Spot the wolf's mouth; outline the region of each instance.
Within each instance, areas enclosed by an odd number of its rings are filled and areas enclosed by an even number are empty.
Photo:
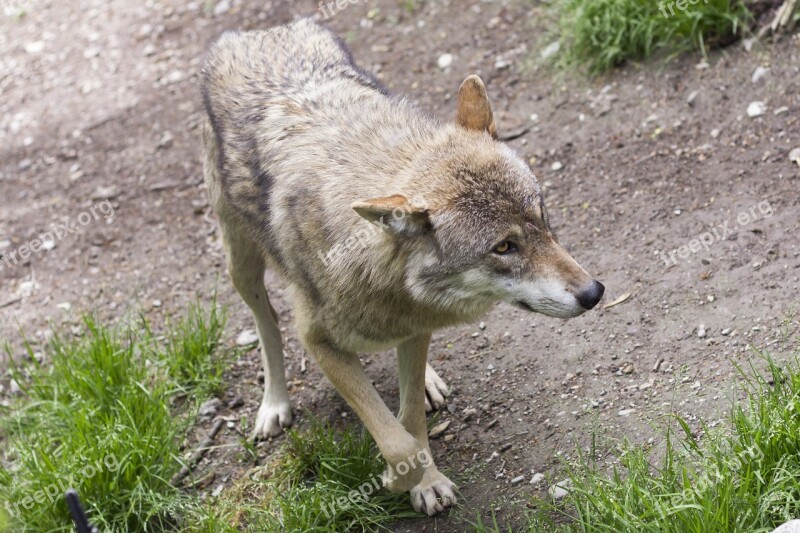
[[[521,309],[531,312],[535,312],[535,310],[529,305],[522,301],[519,300],[514,302],[514,305]]]

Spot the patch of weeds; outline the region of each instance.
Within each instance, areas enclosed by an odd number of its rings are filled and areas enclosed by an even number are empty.
[[[413,512],[407,494],[395,495],[381,487],[380,475],[384,468],[371,437],[361,428],[348,427],[340,432],[309,415],[310,427],[304,430],[291,430],[287,432],[285,445],[276,460],[260,475],[253,475],[223,496],[222,507],[226,508],[230,527],[248,531],[326,532],[387,530],[389,524],[398,520],[424,516]]]
[[[27,360],[11,369],[12,377],[22,386],[22,397],[10,410],[0,413],[0,439],[3,443],[0,477],[0,503],[9,527],[15,531],[73,531],[63,494],[71,486],[79,491],[91,521],[104,532],[185,531],[189,524],[204,524],[211,518],[197,501],[170,485],[169,480],[181,467],[181,443],[193,421],[192,409],[170,410],[179,394],[197,403],[219,378],[213,361],[223,321],[215,306],[204,314],[196,304],[187,319],[167,329],[162,344],[145,323],[119,330],[106,327],[91,315],[83,319],[83,337],[71,340],[57,334],[44,352],[44,363],[39,363],[29,344]]]
[[[754,18],[742,0],[706,0],[685,2],[685,9],[680,9],[674,0],[558,0],[553,6],[559,11],[562,51],[559,56],[560,65],[586,65],[591,73],[597,73],[622,64],[629,60],[645,59],[658,52],[670,55],[696,49],[706,53],[709,47],[722,46],[735,41],[745,33]]]
[[[568,474],[573,486],[563,506],[543,501],[534,502],[540,511],[530,519],[529,531],[598,532],[615,533],[619,531],[693,533],[720,531],[765,533],[800,515],[800,406],[800,361],[797,357],[781,367],[770,356],[759,353],[767,365],[767,372],[759,372],[752,363],[749,372],[739,369],[746,400],[735,402],[728,417],[728,427],[720,431],[703,426],[704,439],[700,443],[686,421],[676,417],[677,428],[667,429],[664,451],[658,462],[651,461],[651,453],[646,448],[625,444],[618,464],[609,470],[596,462],[597,452],[592,445],[591,455],[581,454],[576,465],[568,466]],[[500,531],[489,524],[482,531]]]
[[[207,315],[199,303],[192,304],[186,317],[174,323],[167,322],[166,328],[167,332],[163,341],[152,347],[151,352],[153,359],[164,362],[173,381],[187,392],[193,392],[198,397],[217,395],[222,391],[222,375],[226,366],[226,359],[212,356],[217,350],[226,322],[225,314],[217,310],[216,297],[210,303],[210,311]],[[153,338],[147,323],[142,322],[148,337]]]

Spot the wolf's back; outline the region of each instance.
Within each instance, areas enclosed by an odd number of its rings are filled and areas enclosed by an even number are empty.
[[[346,80],[383,92],[383,88],[372,76],[356,66],[349,51],[336,35],[309,19],[302,19],[291,24],[261,31],[227,32],[214,43],[208,52],[203,73],[203,87],[205,103],[209,114],[232,113],[238,108],[257,108],[263,106],[274,97],[289,97],[302,105],[319,87],[328,83]]]

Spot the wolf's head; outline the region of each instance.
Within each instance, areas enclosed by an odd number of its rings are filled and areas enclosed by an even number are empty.
[[[446,129],[441,141],[423,152],[416,161],[409,188],[414,192],[357,202],[352,206],[363,218],[375,222],[381,221],[385,230],[408,251],[405,277],[407,288],[415,299],[458,314],[477,315],[496,301],[506,301],[523,309],[561,318],[575,317],[596,306],[603,296],[604,286],[586,273],[558,242],[550,227],[539,184],[528,166],[505,144],[498,142],[493,115],[484,84],[477,76],[471,76],[463,83],[459,92],[456,125]]]

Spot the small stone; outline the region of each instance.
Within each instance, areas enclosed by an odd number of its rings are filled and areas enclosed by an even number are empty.
[[[231,8],[231,4],[229,0],[222,0],[217,2],[213,10],[213,16],[217,17],[221,16],[228,12]]]
[[[720,136],[720,132],[721,133],[719,129],[716,128],[711,131],[711,137],[715,139],[716,139]]]
[[[697,329],[697,334],[698,338],[704,339],[707,335],[707,333],[706,329],[704,325],[700,324]]]
[[[143,53],[146,57],[150,57],[156,54],[158,49],[157,48],[154,44],[150,43],[148,44],[147,44],[143,50]]]
[[[781,115],[789,112],[789,108],[785,106],[781,106],[783,107],[778,108],[774,111],[774,115]]]
[[[571,481],[567,479],[560,482],[552,486],[548,489],[548,493],[551,498],[555,500],[560,500],[566,497],[569,493],[569,489],[571,486]]]
[[[236,340],[236,344],[241,347],[245,347],[257,344],[259,342],[259,338],[257,334],[254,330],[243,330],[239,335]]]
[[[106,200],[114,198],[118,195],[118,190],[116,186],[112,185],[110,186],[98,186],[92,194],[91,199],[96,201],[101,200]]]
[[[559,161],[555,161],[551,166],[551,170],[555,171],[559,171],[563,169],[563,164]]]
[[[454,55],[447,53],[440,55],[437,61],[438,67],[441,69],[445,69],[449,67],[453,64],[454,60]]]
[[[162,305],[162,301],[157,299],[152,301],[152,306],[155,308],[160,308]]]
[[[173,143],[174,138],[171,132],[165,131],[161,137],[156,148],[161,149],[165,149],[171,147]]]
[[[43,240],[41,246],[42,249],[46,251],[50,251],[54,249],[56,246],[56,242],[52,240]]]
[[[167,75],[165,79],[166,83],[173,84],[181,82],[185,77],[185,73],[180,70],[174,70]]]
[[[530,484],[537,485],[541,483],[541,482],[545,480],[545,475],[542,473],[535,473],[532,477],[530,481]]]
[[[796,163],[800,166],[800,147],[795,149],[794,149],[790,152],[789,156],[789,160]]]
[[[29,159],[22,159],[18,164],[18,168],[20,171],[24,171],[29,169],[32,165],[32,161]]]
[[[624,417],[628,416],[636,411],[637,410],[633,408],[629,408],[627,409],[623,409],[618,412],[618,416]]]
[[[36,54],[40,53],[44,50],[45,44],[43,41],[33,41],[35,42],[26,43],[24,46],[25,51],[30,54]]]
[[[499,70],[503,70],[508,68],[510,67],[512,63],[508,60],[504,58],[498,57],[495,62],[495,69]]]
[[[634,365],[631,363],[627,363],[623,366],[622,370],[622,374],[629,375],[633,373],[634,369]]]
[[[429,434],[429,438],[434,439],[439,437],[447,430],[451,423],[450,419],[443,422],[435,426],[430,430]]]
[[[698,90],[694,90],[688,95],[687,100],[687,104],[690,106],[694,106],[694,104],[696,100],[700,93],[700,91]]]
[[[750,103],[747,109],[747,115],[752,118],[764,115],[767,107],[765,102],[759,101],[755,101]]]
[[[145,38],[149,36],[153,33],[154,29],[152,25],[150,24],[145,24],[140,27],[140,28],[136,35],[138,37],[137,38],[141,39]]]
[[[724,336],[730,336],[733,330],[731,329],[733,328],[726,328],[721,331],[721,335]]]
[[[201,405],[198,412],[200,416],[206,416],[210,417],[215,415],[218,411],[221,405],[221,400],[217,398],[213,398],[205,402]]]
[[[443,437],[443,441],[446,443],[449,443],[454,440],[455,436],[452,434],[448,434]]]
[[[467,421],[477,414],[477,409],[473,408],[468,408],[464,410],[463,415],[464,415],[463,419],[465,422]]]
[[[23,392],[22,389],[17,381],[13,379],[11,379],[9,383],[10,389],[10,393],[13,395],[21,394]]]
[[[96,47],[92,47],[85,49],[83,53],[83,57],[86,59],[91,59],[99,56],[100,54],[100,49]]]
[[[755,69],[752,75],[751,80],[752,83],[757,83],[767,75],[771,69],[760,66]]]
[[[554,41],[543,49],[541,52],[542,59],[547,59],[557,54],[560,50],[560,41]]]
[[[484,330],[486,329],[486,325],[485,322],[480,322],[478,326],[478,327],[480,330]]]
[[[526,477],[521,475],[516,477],[511,480],[511,484],[514,485],[521,483],[525,478]]]

